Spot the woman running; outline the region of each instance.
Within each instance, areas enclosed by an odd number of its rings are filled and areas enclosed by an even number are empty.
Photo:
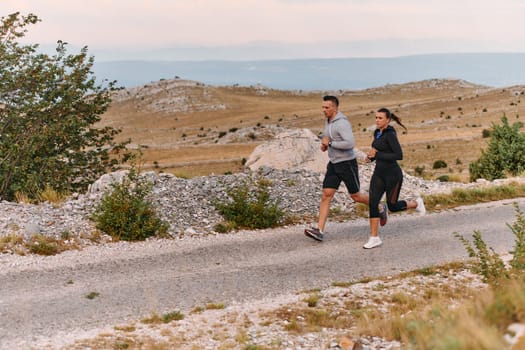
[[[384,193],[386,193],[386,205],[391,212],[403,211],[409,209],[414,209],[422,215],[427,213],[421,196],[414,200],[399,200],[399,196],[403,180],[402,170],[396,161],[403,159],[402,150],[397,137],[396,130],[388,124],[393,120],[406,130],[399,117],[385,108],[381,108],[376,112],[375,119],[377,128],[374,132],[374,138],[371,149],[368,153],[365,161],[370,162],[375,161],[376,163],[374,171],[370,181],[369,194],[369,206],[370,236],[368,241],[362,248],[369,249],[380,246],[382,242],[378,234],[378,230],[379,224],[384,225],[387,220],[387,209],[385,205],[379,206],[380,201]],[[377,208],[383,207],[381,211]]]

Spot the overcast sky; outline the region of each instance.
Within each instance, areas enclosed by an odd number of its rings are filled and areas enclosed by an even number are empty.
[[[325,43],[374,42],[379,43],[387,41],[394,43],[401,39],[407,45],[412,45],[408,53],[426,53],[454,51],[481,52],[525,52],[525,31],[522,25],[525,14],[525,0],[275,0],[23,0],[1,0],[1,16],[20,10],[21,14],[34,13],[41,18],[42,22],[30,28],[27,39],[34,43],[54,43],[60,39],[74,45],[85,46],[96,49],[117,49],[237,46],[258,42],[283,43],[290,46],[301,44],[327,51],[322,53],[325,57],[340,56],[341,52],[331,54],[331,48]],[[373,56],[394,56],[405,52],[389,45],[384,45],[384,49],[375,46]],[[365,50],[360,52],[360,46],[354,46],[346,54],[354,57],[371,55]]]

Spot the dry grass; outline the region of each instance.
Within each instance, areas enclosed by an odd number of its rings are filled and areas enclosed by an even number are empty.
[[[297,301],[255,311],[225,310],[201,310],[183,321],[166,323],[156,315],[146,322],[114,327],[114,332],[102,334],[95,338],[79,341],[66,349],[100,348],[159,349],[186,349],[201,348],[211,341],[217,349],[281,349],[284,341],[294,341],[317,334],[322,344],[330,344],[329,339],[356,339],[360,337],[377,336],[387,339],[397,339],[407,349],[505,349],[503,335],[511,322],[525,322],[525,281],[514,280],[501,286],[496,292],[480,282],[480,276],[467,273],[470,264],[459,262],[445,265],[425,268],[398,275],[373,280],[348,283],[336,283],[327,289],[306,291],[299,295]],[[255,331],[260,336],[274,332],[280,335],[255,344],[249,343]]]
[[[48,186],[46,186],[46,187],[38,196],[39,203],[40,202],[46,202],[46,201],[54,205],[55,206],[57,206],[65,201],[68,197],[68,193],[65,193],[59,192],[55,190]]]
[[[85,240],[97,243],[103,240],[99,231],[95,231],[89,234],[85,234],[80,236],[73,235],[66,231],[60,233],[59,237],[41,234],[35,234],[26,238],[21,234],[17,233],[11,233],[0,237],[0,253],[5,253],[23,255],[29,254],[46,255],[55,255],[68,250],[77,250],[86,245]]]
[[[289,128],[308,128],[317,133],[322,130],[323,122],[320,105],[322,95],[329,92],[303,92],[299,94],[288,91],[268,90],[262,95],[258,89],[246,87],[215,87],[200,85],[180,92],[163,90],[145,100],[138,98],[115,103],[103,117],[102,124],[122,128],[121,139],[131,138],[134,143],[148,147],[144,152],[146,167],[190,176],[236,172],[242,169],[242,162],[262,140],[257,138],[226,144],[220,143],[220,135],[241,132],[229,130],[254,129],[257,135],[265,126],[276,125]],[[416,167],[425,167],[424,175],[431,179],[446,173],[462,181],[468,181],[468,164],[479,157],[487,139],[482,139],[482,131],[489,128],[506,114],[510,122],[519,121],[525,112],[522,102],[524,87],[490,88],[465,84],[455,81],[426,81],[357,91],[345,91],[331,92],[340,96],[342,112],[348,115],[352,123],[358,148],[365,149],[371,144],[371,129],[374,125],[374,111],[384,106],[398,114],[409,129],[408,133],[399,136],[404,149],[404,158],[402,165],[407,172],[412,173]],[[223,104],[227,108],[222,110],[179,112],[155,112],[153,108],[157,100],[180,94],[193,102],[214,105]],[[435,160],[444,160],[448,165],[447,169],[433,170],[432,166]]]

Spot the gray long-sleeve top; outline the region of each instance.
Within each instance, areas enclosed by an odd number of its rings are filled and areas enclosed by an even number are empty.
[[[323,135],[331,138],[331,145],[328,149],[328,155],[330,162],[335,163],[355,159],[356,155],[354,151],[355,141],[351,124],[345,115],[338,111],[336,115],[331,121],[326,120]]]

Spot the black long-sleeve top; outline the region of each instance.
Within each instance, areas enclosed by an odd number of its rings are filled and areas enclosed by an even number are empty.
[[[399,166],[397,161],[403,159],[403,155],[401,147],[398,140],[396,130],[391,126],[389,126],[381,132],[378,128],[374,132],[374,139],[371,146],[377,150],[377,152],[374,159],[376,162],[376,170],[380,170],[378,168],[389,168],[393,166]]]

